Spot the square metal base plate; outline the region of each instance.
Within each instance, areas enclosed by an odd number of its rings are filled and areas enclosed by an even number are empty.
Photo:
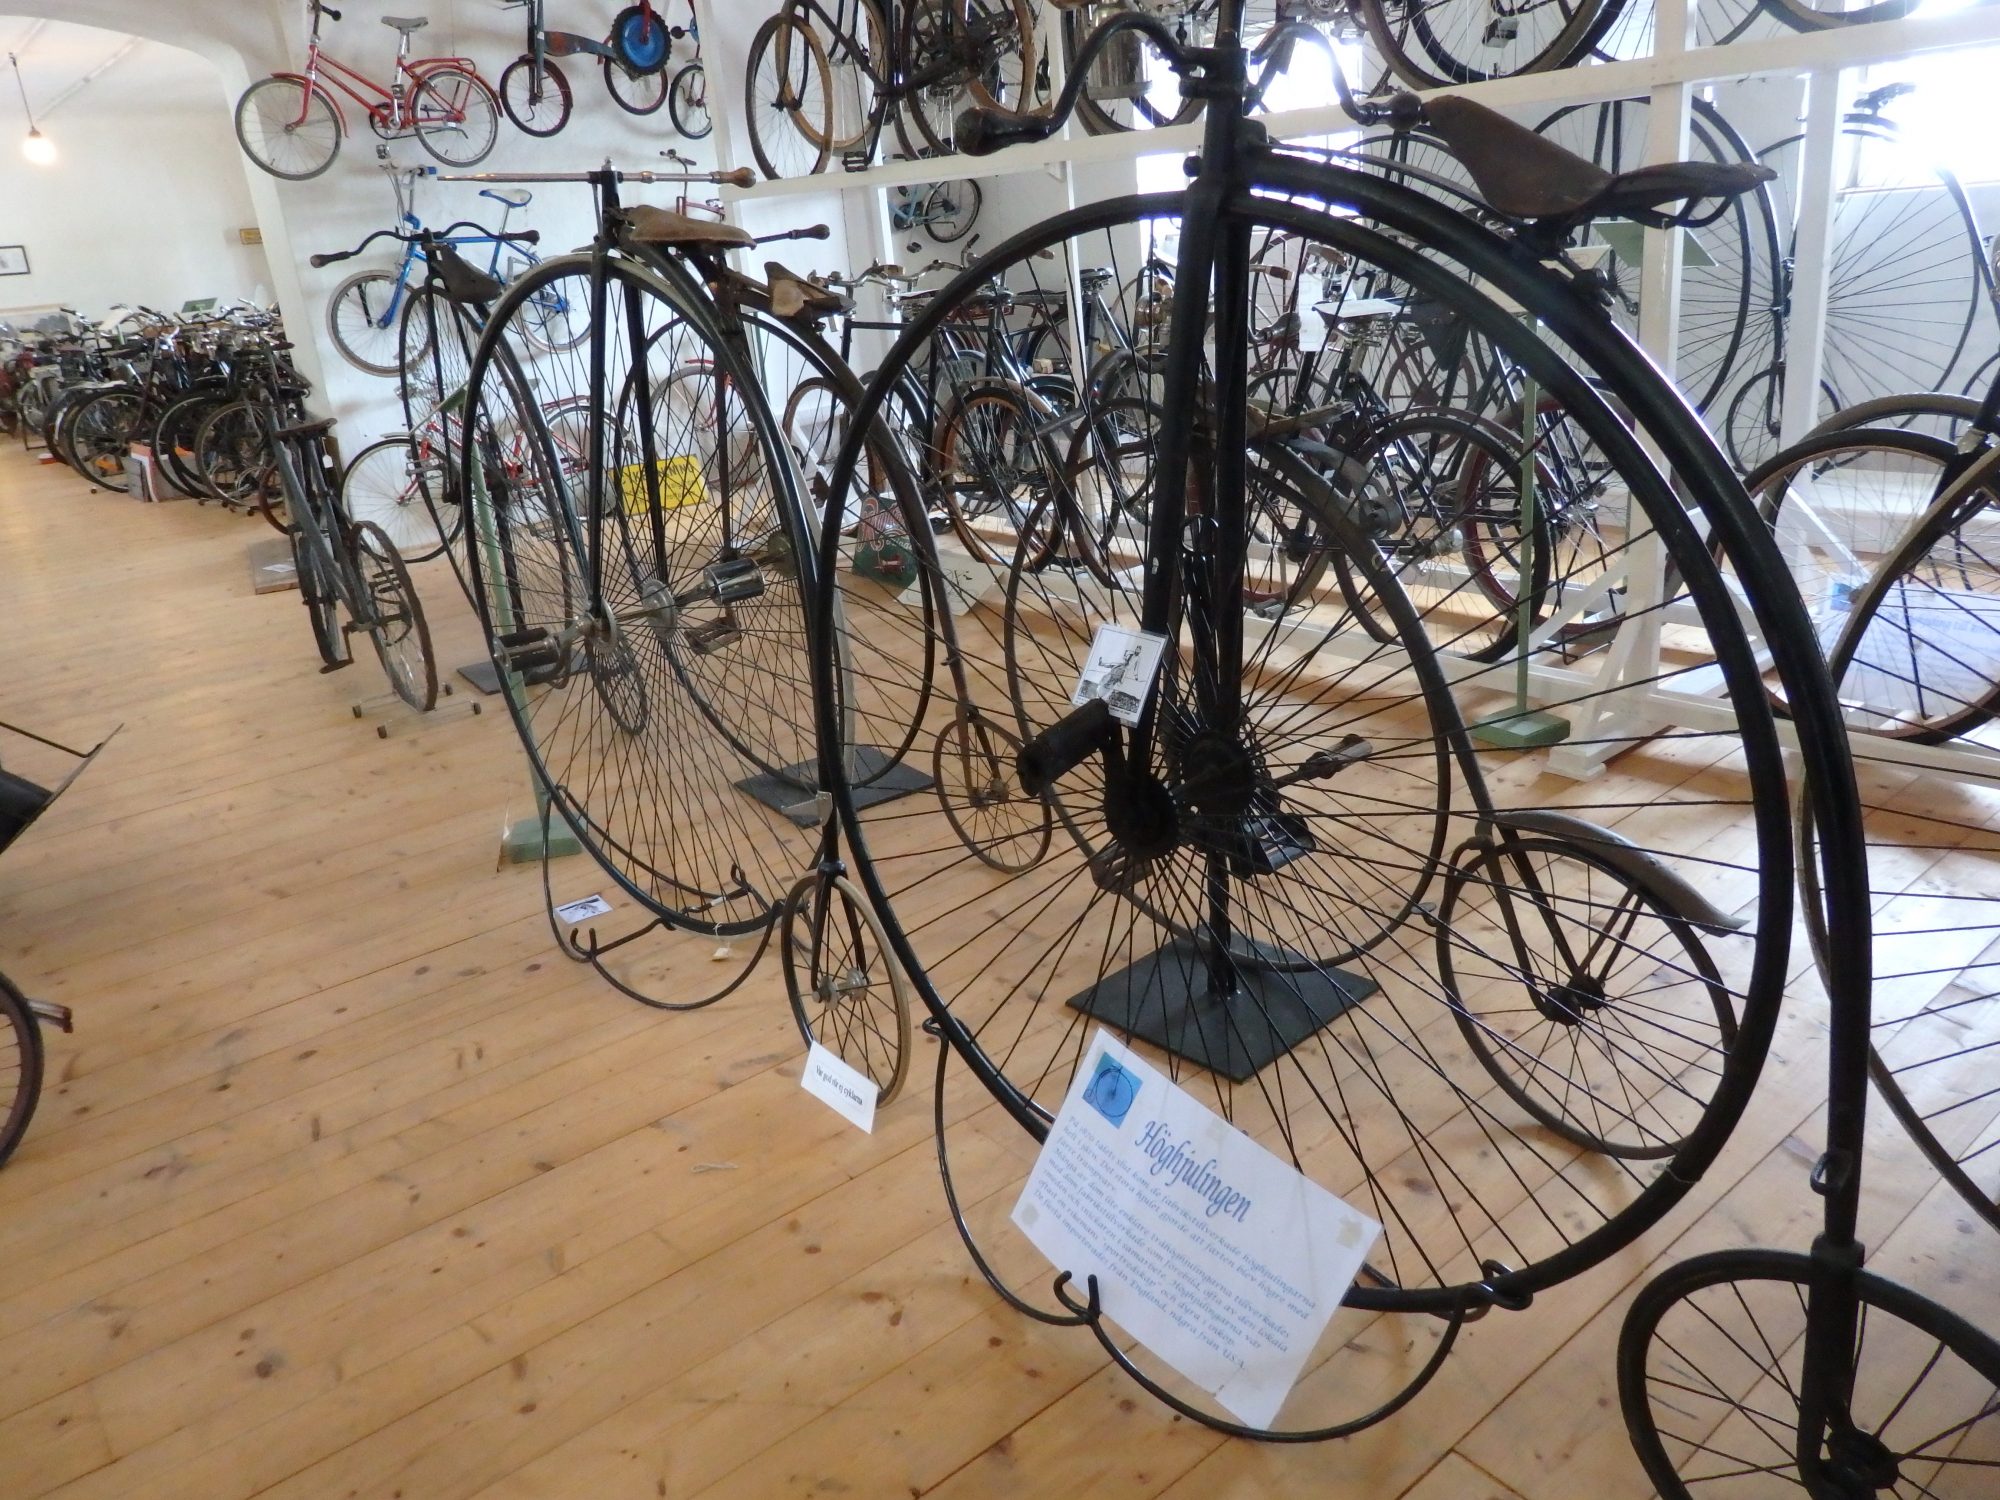
[[[734,782],[735,787],[761,804],[784,815],[800,827],[817,827],[824,819],[815,788],[818,770],[816,764],[798,763],[777,774],[762,773]],[[873,746],[862,746],[852,752],[853,801],[858,811],[932,787],[934,778],[905,763],[890,766],[886,754]]]
[[[1310,966],[1300,956],[1259,944],[1251,948],[1263,960],[1238,959],[1238,994],[1218,997],[1210,987],[1207,961],[1196,941],[1176,939],[1067,1002],[1072,1008],[1241,1084],[1380,988],[1371,978],[1341,970]]]

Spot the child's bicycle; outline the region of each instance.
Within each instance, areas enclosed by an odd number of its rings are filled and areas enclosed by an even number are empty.
[[[504,5],[526,8],[526,43],[524,52],[502,72],[499,82],[500,100],[510,119],[527,134],[547,138],[560,132],[572,117],[573,90],[556,57],[585,56],[598,58],[607,92],[620,108],[635,115],[650,115],[670,100],[667,66],[675,40],[695,34],[691,0],[689,27],[670,27],[649,0],[620,11],[604,41],[545,27],[545,0],[501,0]],[[696,73],[694,88],[706,120],[705,87],[700,84],[698,39],[695,62],[672,76],[676,87],[691,67]],[[675,127],[685,135],[697,135],[682,125],[676,110]]]

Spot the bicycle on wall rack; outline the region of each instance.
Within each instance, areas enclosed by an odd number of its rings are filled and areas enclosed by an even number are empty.
[[[502,0],[503,5],[525,9],[526,39],[524,52],[501,73],[498,94],[509,118],[527,134],[545,138],[556,135],[568,124],[573,108],[573,87],[555,59],[574,56],[597,57],[607,93],[620,108],[634,115],[649,115],[670,99],[665,67],[672,42],[695,32],[691,4],[689,28],[668,27],[651,3],[628,7],[614,19],[608,38],[600,41],[571,32],[547,30],[545,22],[546,0]],[[676,129],[689,132],[676,117]]]
[[[326,325],[334,345],[351,364],[369,373],[393,377],[401,367],[403,315],[424,227],[411,205],[416,180],[434,174],[429,168],[403,169],[384,163],[398,202],[396,224],[406,233],[390,236],[403,244],[403,254],[394,271],[367,270],[344,279],[328,299]],[[489,246],[485,273],[505,282],[539,261],[532,247],[540,241],[537,230],[508,231],[508,218],[532,204],[531,193],[507,194],[488,187],[480,195],[500,205],[502,216],[497,230],[466,221],[457,226],[449,241],[454,247]],[[556,348],[567,347],[581,335],[571,324],[568,309],[558,301],[544,299],[535,309],[541,320],[530,334],[540,344]],[[324,256],[315,265],[331,263]]]
[[[753,156],[767,178],[818,174],[836,154],[848,171],[864,168],[876,157],[884,127],[893,118],[901,149],[910,157],[950,152],[953,118],[963,99],[997,105],[1023,102],[1037,75],[1037,43],[1033,12],[1026,0],[905,0],[890,17],[872,0],[789,0],[759,28],[750,46],[745,93],[747,122]]]
[[[234,112],[236,135],[245,153],[262,171],[287,180],[308,180],[326,171],[338,156],[348,125],[332,90],[338,90],[360,107],[368,127],[383,140],[414,136],[425,151],[446,165],[464,167],[482,160],[496,143],[501,106],[469,57],[410,57],[413,34],[428,25],[428,18],[384,16],[382,21],[398,33],[395,68],[386,86],[323,52],[320,35],[323,19],[341,20],[343,13],[319,0],[307,0],[310,19],[307,57],[303,72],[278,72],[251,85],[239,99]]]
[[[861,473],[863,433],[955,316],[1051,256],[1057,278],[1101,266],[1122,286],[1156,253],[1175,267],[1160,388],[1114,425],[1080,418],[1063,482],[1033,504],[976,607],[957,617],[966,686],[934,694],[928,723],[977,715],[1018,746],[986,775],[945,790],[945,817],[869,816],[830,736],[821,760],[847,859],[939,1032],[1024,1130],[1041,1138],[1100,1025],[1315,1182],[1354,1195],[1384,1232],[1346,1304],[1357,1316],[1418,1312],[1446,1319],[1432,1355],[1363,1416],[1253,1430],[1173,1391],[1106,1324],[1098,1286],[1066,1266],[1049,1309],[1017,1293],[1032,1261],[1001,1266],[954,1194],[954,1216],[979,1267],[1016,1308],[1096,1333],[1105,1354],[1178,1411],[1242,1436],[1326,1439],[1381,1420],[1430,1379],[1463,1321],[1492,1307],[1517,1310],[1657,1224],[1721,1149],[1760,1068],[1790,964],[1792,827],[1763,663],[1783,674],[1815,792],[1841,1001],[1866,1006],[1866,864],[1838,706],[1771,537],[1695,415],[1612,323],[1567,242],[1595,218],[1681,226],[1768,176],[1749,164],[1683,162],[1613,175],[1462,98],[1343,104],[1360,124],[1428,125],[1464,162],[1485,203],[1475,219],[1372,172],[1275,150],[1252,119],[1241,4],[1228,4],[1213,47],[1192,47],[1151,16],[1118,16],[1086,46],[1052,116],[962,115],[956,139],[970,154],[1051,135],[1075,104],[1095,48],[1136,32],[1210,105],[1190,188],[1082,207],[1012,236],[952,282],[900,337],[855,410],[829,486],[838,495]],[[1589,556],[1546,555],[1529,462],[1487,465],[1513,484],[1465,495],[1458,438],[1399,444],[1385,463],[1359,466],[1313,435],[1338,409],[1266,422],[1248,399],[1254,244],[1284,234],[1323,275],[1325,306],[1449,335],[1394,346],[1478,430],[1498,424],[1530,455],[1561,437],[1592,455],[1624,502]],[[1423,612],[1404,589],[1400,539],[1430,492],[1440,513],[1481,529],[1518,607],[1505,653],[1463,652],[1452,634],[1493,620],[1479,579],[1435,561]],[[1161,639],[1159,670],[1112,713],[1084,669],[1101,626]],[[1100,492],[1127,494],[1141,526],[1092,561],[1045,540]],[[1539,780],[1565,728],[1579,753],[1631,752],[1633,771],[1563,789],[1558,812]],[[1730,782],[1663,794],[1644,774],[1652,755],[1674,765],[1693,740],[1731,758]],[[1654,750],[1610,713],[1633,694],[1688,730]],[[1616,630],[1579,661],[1562,633],[1614,595]],[[910,659],[938,644],[880,632],[877,654]],[[814,679],[823,722],[834,722],[836,676],[823,662]],[[835,566],[841,529],[830,507],[821,531],[821,569]],[[1758,644],[1716,557],[1746,581]],[[919,561],[958,568],[939,536]],[[968,907],[1010,919],[968,932]],[[1312,1400],[1342,1400],[1330,1366]],[[1349,1345],[1330,1332],[1309,1371]],[[1710,833],[1743,830],[1726,854]]]
[[[976,180],[962,180],[897,188],[890,204],[891,231],[900,234],[921,228],[928,237],[940,244],[954,243],[965,236],[977,221],[982,205],[982,194]]]

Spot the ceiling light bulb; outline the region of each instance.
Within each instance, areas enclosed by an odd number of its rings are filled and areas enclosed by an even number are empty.
[[[37,129],[32,129],[22,143],[22,151],[27,160],[38,165],[48,165],[55,161],[57,154],[54,144]]]

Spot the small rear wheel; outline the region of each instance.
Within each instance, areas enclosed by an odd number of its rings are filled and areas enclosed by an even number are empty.
[[[781,954],[793,1014],[808,1045],[817,1043],[877,1083],[877,1106],[891,1102],[906,1080],[911,1039],[910,1001],[907,983],[890,951],[888,941],[866,897],[845,878],[814,873],[795,885],[785,909]]]
[[[436,671],[428,628],[416,590],[396,549],[380,527],[368,522],[355,522],[350,530],[350,545],[363,596],[358,601],[368,612],[360,623],[366,628],[390,683],[397,695],[417,712],[428,712],[435,704],[437,693]]]
[[[444,495],[450,456],[430,442],[392,436],[365,447],[348,465],[341,482],[340,505],[349,520],[378,528],[405,562],[423,562],[441,556],[463,526],[463,507],[453,504],[444,508],[447,513],[434,520],[425,493]],[[450,533],[440,532],[440,518]]]
[[[666,101],[668,92],[666,75],[661,71],[635,72],[614,59],[608,57],[600,60],[606,89],[615,104],[627,113],[637,116],[646,116],[657,112]]]
[[[44,1051],[39,1026],[24,997],[4,975],[0,975],[0,1165],[4,1165],[23,1138],[37,1106],[44,1070]]]
[[[707,138],[713,127],[706,95],[705,69],[701,63],[695,62],[687,65],[673,75],[668,92],[668,104],[670,119],[676,131],[686,138],[696,140]]]
[[[1739,1250],[1699,1256],[1673,1266],[1642,1289],[1624,1320],[1617,1351],[1619,1395],[1627,1430],[1645,1472],[1663,1500],[1774,1494],[1960,1496],[1991,1494],[1994,1444],[2000,1437],[2000,1346],[1965,1320],[1902,1286],[1866,1272],[1854,1273],[1855,1314],[1847,1368],[1822,1374],[1834,1406],[1817,1432],[1800,1441],[1806,1359],[1815,1316],[1829,1317],[1810,1256],[1771,1250]],[[1800,1448],[1815,1455],[1817,1474],[1802,1473]],[[1835,1342],[1825,1351],[1838,1361],[1842,1352]],[[1851,1396],[1836,1397],[1851,1378]]]

